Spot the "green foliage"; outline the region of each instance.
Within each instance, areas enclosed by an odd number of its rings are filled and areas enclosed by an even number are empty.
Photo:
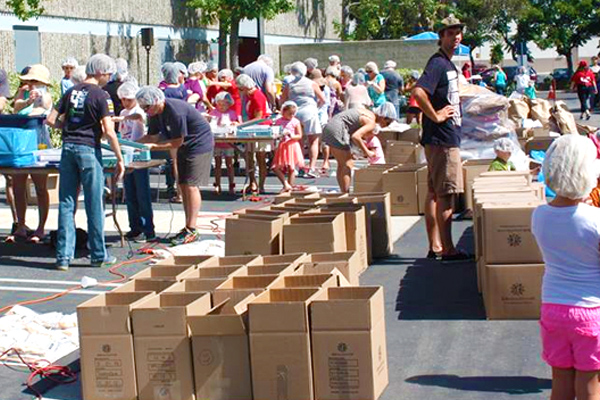
[[[504,59],[504,54],[503,47],[502,43],[496,43],[491,49],[491,55],[490,60],[491,64],[501,64]]]
[[[43,14],[45,10],[41,4],[41,0],[7,0],[6,3],[7,5],[20,20],[25,21],[32,18],[38,17]]]

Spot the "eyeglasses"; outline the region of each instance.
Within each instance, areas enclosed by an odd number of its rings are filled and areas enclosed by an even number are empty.
[[[145,106],[140,106],[143,111],[146,112],[151,108],[152,108],[153,105],[143,105]]]

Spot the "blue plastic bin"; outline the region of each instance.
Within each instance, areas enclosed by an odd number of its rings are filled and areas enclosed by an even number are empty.
[[[15,115],[0,115],[0,166],[13,167],[22,167],[35,164],[36,160],[34,153],[38,150],[38,132],[43,127],[44,117],[31,117]]]

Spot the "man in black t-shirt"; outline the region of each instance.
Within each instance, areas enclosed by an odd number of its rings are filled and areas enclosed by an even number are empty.
[[[422,143],[424,147],[428,165],[428,182],[429,190],[426,201],[425,212],[429,244],[428,258],[437,258],[441,256],[442,261],[457,261],[470,259],[471,256],[457,250],[454,246],[451,233],[452,214],[456,195],[463,192],[462,164],[460,154],[460,142],[461,114],[458,78],[460,74],[451,59],[463,36],[463,24],[452,15],[442,21],[439,33],[439,51],[430,58],[421,77],[413,90],[413,94],[423,112],[423,130]]]
[[[108,255],[105,247],[104,228],[104,211],[103,206],[104,176],[100,140],[106,138],[117,159],[114,176],[117,181],[124,175],[124,163],[112,120],[113,112],[113,105],[108,94],[101,88],[115,71],[115,63],[108,55],[96,54],[89,59],[86,65],[86,80],[68,90],[48,117],[47,122],[50,126],[62,128],[63,144],[60,165],[59,212],[59,223],[57,239],[57,269],[67,270],[70,262],[74,256],[75,244],[75,222],[73,218],[79,187],[83,187],[86,214],[88,222],[88,241],[90,248],[90,257],[92,266],[100,267],[116,263],[116,257]]]
[[[201,195],[199,186],[207,185],[210,175],[211,164],[214,141],[211,129],[209,124],[194,106],[182,100],[165,97],[164,93],[156,87],[146,86],[139,90],[135,97],[139,105],[146,113],[148,117],[148,134],[139,141],[148,145],[151,151],[177,150],[176,162],[178,183],[181,189],[186,222],[186,226],[170,241],[174,244],[182,244],[197,240],[199,236],[197,229],[197,217],[201,204]]]

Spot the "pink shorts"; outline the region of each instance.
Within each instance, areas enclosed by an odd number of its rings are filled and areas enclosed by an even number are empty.
[[[542,304],[540,323],[542,346],[542,358],[552,367],[567,369],[572,368],[581,371],[595,371],[600,370],[600,307],[590,308],[553,304]]]

